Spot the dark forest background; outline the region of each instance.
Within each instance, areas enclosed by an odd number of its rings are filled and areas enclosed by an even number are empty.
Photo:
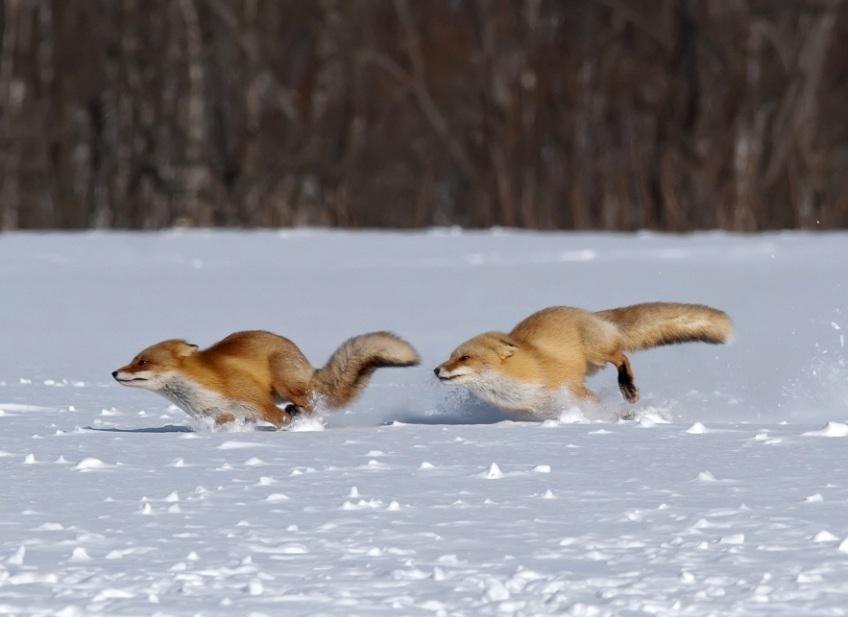
[[[632,230],[825,228],[848,227],[848,1],[825,0],[0,0],[0,228],[156,228],[171,225],[405,227],[445,225]]]

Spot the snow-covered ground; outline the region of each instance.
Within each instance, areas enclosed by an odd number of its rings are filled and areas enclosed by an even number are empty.
[[[352,233],[307,230],[280,232],[169,232],[154,234],[0,234],[0,615],[625,615],[848,615],[848,352],[844,349],[848,318],[848,235],[617,235],[502,232]],[[605,404],[587,423],[571,410],[560,421],[518,422],[436,381],[431,371],[462,340],[487,329],[507,330],[537,308],[560,303],[597,309],[656,299],[709,303],[730,312],[738,330],[732,346],[687,345],[634,354],[633,368],[642,393],[634,422],[600,422],[624,408],[611,369],[591,378]],[[283,431],[195,432],[185,415],[152,393],[119,387],[108,374],[151,342],[177,336],[205,346],[236,329],[266,328],[291,337],[317,365],[348,335],[387,328],[409,339],[422,353],[422,367],[379,371],[362,398],[348,409]]]

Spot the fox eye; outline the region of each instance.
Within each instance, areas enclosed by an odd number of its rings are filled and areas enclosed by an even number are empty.
[[[140,366],[142,366],[148,364],[148,360],[146,359],[139,359],[138,364]]]
[[[464,355],[459,358],[459,361],[466,361],[470,359],[471,358],[467,355]]]

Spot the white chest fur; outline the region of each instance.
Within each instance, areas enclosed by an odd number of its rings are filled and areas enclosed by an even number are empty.
[[[257,411],[250,405],[243,402],[229,399],[195,382],[180,375],[172,374],[165,379],[160,392],[189,415],[194,417],[215,416],[222,413],[229,413],[238,418],[252,419],[258,416]]]
[[[485,371],[476,375],[473,380],[468,380],[464,383],[475,395],[484,400],[505,409],[529,412],[537,411],[546,406],[551,394],[539,384],[522,382],[504,376],[494,371]]]

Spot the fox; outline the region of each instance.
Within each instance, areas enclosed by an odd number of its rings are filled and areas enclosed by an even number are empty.
[[[261,420],[283,429],[297,414],[313,412],[319,402],[331,410],[346,405],[357,397],[377,368],[416,366],[420,361],[418,353],[408,342],[389,332],[381,331],[354,336],[342,343],[322,368],[314,368],[292,340],[267,331],[243,331],[234,333],[205,349],[181,339],[164,340],[144,349],[128,364],[112,372],[112,377],[122,385],[149,390],[162,394],[192,417],[213,417],[216,426],[226,425],[240,418],[251,423]],[[283,409],[277,405],[287,403]]]
[[[727,343],[733,332],[732,322],[725,312],[705,305],[667,302],[650,302],[594,312],[575,307],[557,306],[542,309],[517,324],[509,333],[485,332],[459,345],[447,360],[433,370],[440,382],[462,384],[479,398],[503,409],[533,415],[545,408],[564,387],[577,401],[599,402],[598,396],[585,385],[585,378],[609,364],[616,368],[619,388],[624,399],[632,404],[639,400],[639,393],[627,352],[686,342]]]

